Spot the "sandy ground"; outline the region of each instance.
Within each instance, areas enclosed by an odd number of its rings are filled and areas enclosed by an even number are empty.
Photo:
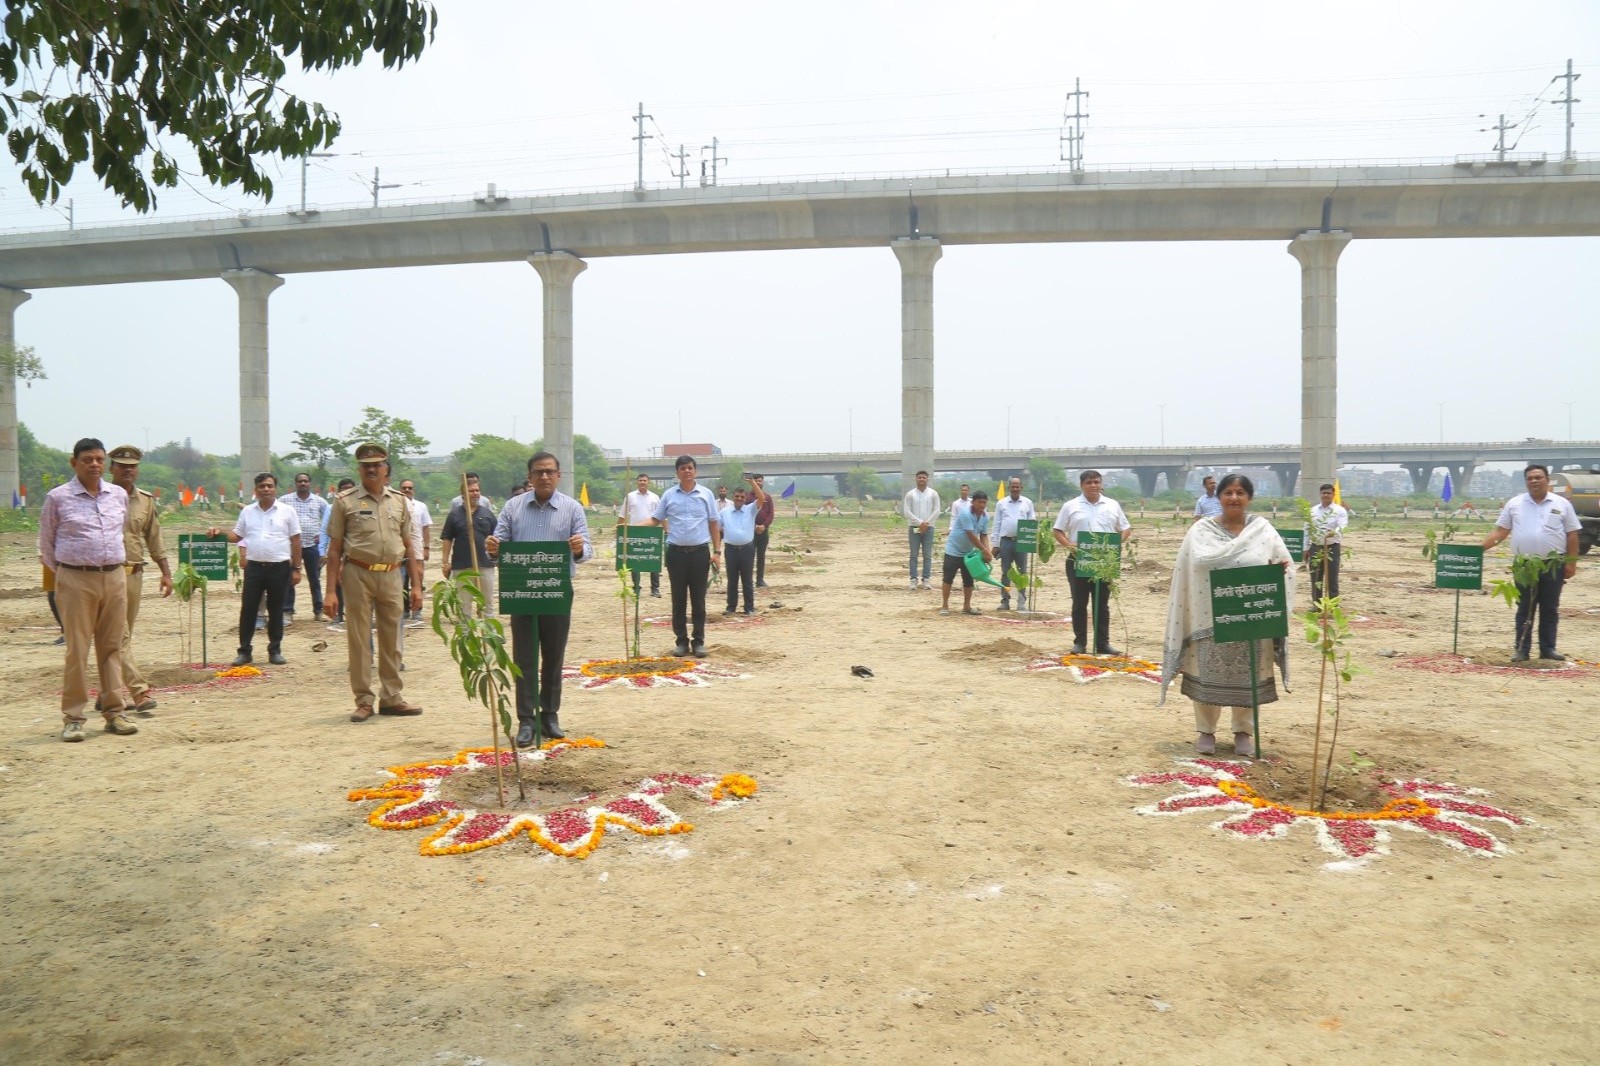
[[[1040,1062],[1594,1062],[1600,1034],[1596,951],[1600,670],[1573,677],[1446,675],[1406,670],[1377,651],[1448,652],[1452,596],[1420,589],[1432,576],[1418,552],[1422,528],[1352,531],[1345,598],[1364,617],[1351,644],[1368,673],[1349,692],[1339,750],[1479,788],[1535,824],[1499,833],[1514,853],[1480,859],[1416,834],[1397,833],[1391,856],[1336,871],[1305,829],[1266,843],[1213,832],[1210,815],[1140,818],[1133,809],[1160,797],[1124,786],[1126,775],[1169,768],[1193,740],[1186,702],[1155,708],[1156,687],[1127,677],[1076,685],[1065,671],[1024,673],[1030,655],[1064,652],[1071,639],[1059,625],[1001,625],[984,590],[985,617],[937,616],[937,594],[905,590],[903,531],[821,519],[811,535],[784,521],[779,540],[812,549],[797,565],[777,551],[760,624],[712,626],[711,663],[751,675],[698,689],[567,691],[564,726],[611,741],[609,770],[744,771],[760,779],[760,795],[740,808],[697,815],[695,833],[657,839],[614,831],[586,862],[555,858],[525,841],[462,857],[420,858],[421,832],[378,832],[346,791],[383,781],[382,768],[487,743],[485,714],[464,700],[442,644],[427,631],[410,634],[406,692],[427,714],[351,725],[341,637],[302,621],[284,641],[290,664],[254,683],[166,692],[136,737],[58,741],[60,662],[27,536],[0,542],[0,746],[0,817],[7,843],[0,883],[0,1061],[24,1063],[361,1063]],[[1156,658],[1177,529],[1139,521],[1139,566],[1125,575],[1129,651]],[[622,654],[613,576],[594,564],[581,577],[569,662]],[[1296,647],[1294,693],[1263,713],[1266,748],[1308,754],[1315,702],[1314,659]],[[1565,597],[1564,651],[1600,660],[1600,579],[1590,560]],[[1462,601],[1462,648],[1506,653],[1511,612],[1475,594]],[[180,663],[179,607],[148,601],[138,643],[148,665]],[[211,660],[229,657],[234,594],[213,598]],[[647,630],[646,653],[669,648],[668,630]],[[1058,576],[1043,606],[1067,602]]]

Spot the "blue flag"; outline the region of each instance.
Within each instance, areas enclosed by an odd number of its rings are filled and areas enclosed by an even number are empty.
[[[780,494],[780,498],[787,499],[794,495],[796,488],[796,482],[791,481],[791,484]]]
[[[14,489],[12,496],[12,509],[18,509],[21,507],[21,498],[18,492]]]
[[[1453,495],[1452,482],[1450,473],[1447,471],[1444,478],[1442,493],[1442,501],[1447,502],[1452,501]]]

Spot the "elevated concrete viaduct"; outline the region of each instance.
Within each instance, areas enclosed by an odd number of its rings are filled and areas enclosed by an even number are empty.
[[[1078,172],[769,184],[476,200],[322,212],[244,213],[228,218],[9,235],[0,242],[0,341],[13,336],[15,312],[31,289],[221,277],[239,297],[241,458],[247,470],[265,468],[269,457],[268,296],[287,276],[325,271],[494,262],[529,262],[544,287],[544,437],[571,471],[572,369],[577,335],[573,283],[589,258],[745,250],[876,247],[892,249],[902,269],[902,447],[895,467],[905,473],[933,463],[933,268],[947,245],[1074,241],[1281,240],[1301,264],[1303,435],[1296,457],[1303,489],[1329,477],[1336,466],[1336,263],[1349,240],[1600,235],[1600,162],[1523,160],[1432,166],[1355,166]],[[17,484],[15,388],[9,377],[0,384],[0,500],[9,500]]]

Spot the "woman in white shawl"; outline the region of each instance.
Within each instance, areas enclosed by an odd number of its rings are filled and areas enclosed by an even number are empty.
[[[1169,684],[1181,673],[1180,691],[1193,701],[1197,734],[1196,750],[1205,755],[1215,753],[1215,731],[1223,705],[1231,707],[1235,754],[1245,758],[1255,757],[1251,701],[1248,641],[1218,645],[1214,643],[1209,574],[1212,570],[1279,563],[1287,569],[1292,559],[1281,537],[1265,518],[1248,514],[1254,486],[1248,477],[1235,473],[1224,476],[1217,491],[1223,513],[1196,521],[1187,534],[1177,556],[1172,580],[1164,647],[1160,702],[1164,704]],[[1257,703],[1266,704],[1278,699],[1270,663],[1276,660],[1286,691],[1289,683],[1285,639],[1258,641]],[[1293,616],[1293,584],[1287,586],[1289,615]]]

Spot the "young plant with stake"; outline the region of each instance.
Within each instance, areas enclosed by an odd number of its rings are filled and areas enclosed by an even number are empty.
[[[193,600],[195,591],[199,591],[202,605],[202,617],[204,617],[204,609],[208,579],[199,573],[191,563],[180,563],[174,575],[173,590],[180,601],[186,605],[182,635],[182,646],[183,662],[188,663],[196,661],[192,658],[193,638]]]
[[[1130,634],[1126,617],[1121,606],[1121,574],[1124,550],[1128,550],[1131,559],[1131,542],[1122,542],[1079,545],[1077,551],[1081,559],[1081,572],[1087,579],[1104,587],[1116,609],[1118,619],[1124,631],[1124,647],[1129,648]],[[1107,641],[1106,635],[1095,632],[1095,647],[1103,646]],[[1096,602],[1092,607],[1094,621],[1098,619],[1100,606]]]
[[[1514,555],[1512,559],[1512,576],[1510,580],[1498,579],[1491,581],[1489,594],[1504,600],[1509,607],[1515,609],[1519,606],[1524,589],[1534,592],[1543,576],[1576,561],[1576,557],[1553,551],[1544,555]],[[1532,630],[1535,612],[1530,608],[1516,636],[1515,653],[1531,643]]]
[[[1351,654],[1344,646],[1350,636],[1349,620],[1338,598],[1325,596],[1313,602],[1312,609],[1305,619],[1305,640],[1316,648],[1321,660],[1313,743],[1311,794],[1311,809],[1321,810],[1325,801],[1329,778],[1337,745],[1342,705],[1342,686],[1363,671],[1353,662]],[[1326,591],[1331,558],[1328,548],[1331,530],[1320,527],[1312,518],[1309,501],[1297,498],[1296,505],[1303,523],[1309,531],[1308,565],[1322,569],[1320,585]],[[1325,715],[1333,721],[1325,760],[1322,753],[1322,734]],[[1333,673],[1333,701],[1330,709],[1326,699],[1330,666]]]

